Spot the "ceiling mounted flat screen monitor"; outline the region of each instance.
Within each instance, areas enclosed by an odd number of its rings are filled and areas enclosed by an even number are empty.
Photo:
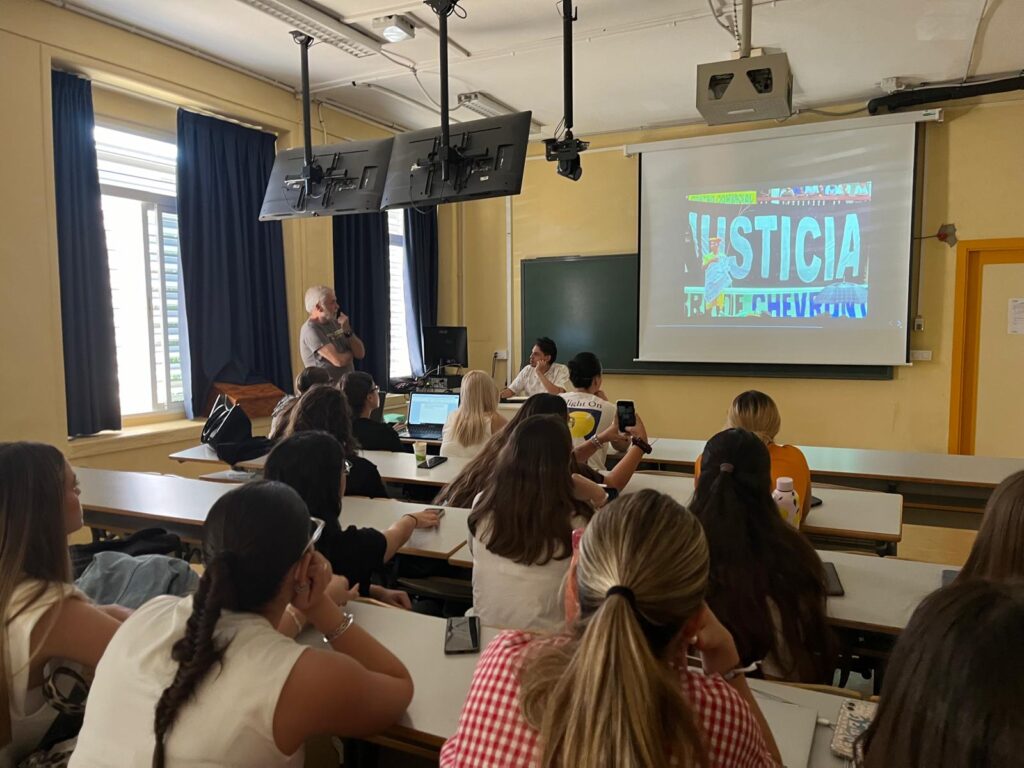
[[[468,367],[468,340],[466,327],[446,326],[423,327],[423,361],[426,366],[432,367],[449,365],[463,367]]]
[[[746,132],[699,141],[685,140],[630,148],[641,153],[640,266],[638,359],[646,361],[890,366],[907,363],[908,323],[916,125],[912,122],[874,124],[867,118],[810,132],[779,129]]]
[[[450,128],[449,179],[443,182],[440,164],[441,128],[409,132],[395,137],[381,208],[386,209],[428,205],[518,194],[521,189],[532,112],[522,112],[508,115],[455,124]]]
[[[320,171],[315,173],[308,195],[303,175],[304,151],[302,147],[280,151],[276,157],[259,217],[261,221],[317,216],[327,216],[378,211],[387,175],[387,167],[391,154],[393,138],[379,140],[351,142],[313,147],[314,164]]]

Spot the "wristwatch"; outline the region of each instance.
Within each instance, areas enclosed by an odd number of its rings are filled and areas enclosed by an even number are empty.
[[[652,453],[653,449],[651,445],[646,441],[634,435],[630,439],[631,444],[641,449],[642,452],[646,455]]]

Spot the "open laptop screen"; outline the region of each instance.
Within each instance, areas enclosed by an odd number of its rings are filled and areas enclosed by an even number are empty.
[[[448,416],[459,407],[459,394],[412,393],[410,402],[408,422],[411,425],[429,424],[434,425],[443,425],[447,420]]]

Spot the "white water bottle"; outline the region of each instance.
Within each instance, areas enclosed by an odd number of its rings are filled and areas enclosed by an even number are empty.
[[[799,496],[794,487],[794,480],[789,477],[779,477],[772,495],[784,520],[795,528],[799,528],[800,522],[800,513],[801,509]]]

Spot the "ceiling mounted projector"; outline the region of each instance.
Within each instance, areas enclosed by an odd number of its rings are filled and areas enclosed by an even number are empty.
[[[373,29],[379,30],[384,38],[390,43],[398,43],[415,37],[415,28],[405,15],[389,15],[382,17],[374,18],[372,23]]]
[[[708,125],[719,125],[769,119],[785,119],[792,115],[792,74],[786,53],[776,53],[698,65],[696,106]]]

